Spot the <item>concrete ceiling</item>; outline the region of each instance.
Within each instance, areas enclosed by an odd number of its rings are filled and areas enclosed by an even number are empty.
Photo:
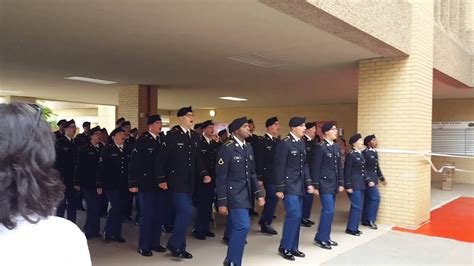
[[[174,109],[191,103],[195,108],[243,106],[294,105],[337,102],[355,102],[357,93],[357,60],[380,56],[320,30],[271,8],[255,0],[221,1],[164,0],[158,1],[136,0],[108,0],[56,1],[0,0],[0,91],[17,91],[19,95],[31,96],[47,99],[102,104],[118,104],[117,88],[132,84],[160,85],[158,105],[160,109]],[[265,68],[231,60],[226,57],[256,53],[287,62],[284,66]],[[440,82],[435,82],[434,98],[461,98],[474,97],[474,90],[460,90]],[[82,76],[117,81],[117,85],[100,85],[63,79],[69,76]],[[233,96],[247,98],[248,102],[240,103],[218,100],[218,96]]]

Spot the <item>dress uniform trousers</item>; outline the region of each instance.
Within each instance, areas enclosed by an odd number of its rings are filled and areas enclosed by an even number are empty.
[[[321,194],[320,197],[322,208],[319,225],[318,232],[315,237],[315,240],[326,242],[330,240],[331,226],[333,221],[334,215],[336,194]]]
[[[302,218],[305,219],[309,219],[311,214],[312,207],[314,199],[314,196],[315,195],[306,193],[303,199],[303,209]]]
[[[348,230],[357,231],[358,231],[360,221],[361,221],[364,190],[358,190],[354,189],[352,193],[348,193],[348,196],[351,202],[351,205],[347,227]]]
[[[362,222],[367,222],[376,220],[378,210],[380,202],[380,196],[377,185],[376,185],[372,187],[367,186],[367,187],[364,193],[364,202],[362,216]]]
[[[240,266],[242,263],[242,258],[243,256],[246,238],[250,227],[250,220],[249,213],[248,209],[234,209],[230,208],[226,224],[226,231],[228,231],[229,242],[228,247],[227,253],[226,260],[234,263],[235,265]]]
[[[108,237],[122,237],[122,223],[123,219],[122,215],[123,211],[123,202],[128,196],[128,191],[116,189],[105,189],[105,194],[111,206],[108,215],[105,228],[105,235]]]
[[[175,219],[173,227],[173,233],[168,242],[168,248],[173,252],[180,252],[186,250],[186,235],[188,226],[192,216],[193,206],[192,197],[190,193],[180,193],[172,192],[173,205],[175,209],[176,213]]]
[[[162,215],[166,197],[165,191],[161,190],[157,191],[150,192],[146,191],[142,191],[138,192],[138,195],[141,206],[141,216],[139,220],[139,249],[149,250],[160,246],[161,230],[162,219],[160,217]]]
[[[199,233],[205,234],[209,232],[209,226],[212,214],[212,205],[214,200],[215,190],[214,186],[211,184],[199,184],[197,191],[197,210],[196,219],[195,230]]]
[[[260,224],[267,223],[267,224],[271,224],[273,220],[273,218],[278,201],[278,197],[276,195],[276,186],[272,184],[265,184],[265,203],[264,207],[260,221]]]
[[[97,193],[96,188],[92,188],[80,187],[87,205],[86,222],[84,227],[85,235],[91,237],[97,236],[100,232],[100,209],[99,196]]]
[[[65,211],[67,214],[67,219],[75,224],[76,220],[76,201],[77,193],[75,189],[71,187],[71,188],[66,187],[64,198],[61,202],[57,208],[56,215],[60,217],[64,217]]]
[[[286,250],[293,251],[299,250],[298,249],[300,230],[300,226],[302,217],[303,199],[304,196],[294,195],[285,195],[283,201],[285,208],[286,213],[284,225],[283,230],[283,234],[281,242],[281,247]]]

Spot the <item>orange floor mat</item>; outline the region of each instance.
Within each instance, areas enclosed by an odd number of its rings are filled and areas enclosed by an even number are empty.
[[[433,236],[452,239],[467,242],[474,242],[474,198],[470,197],[462,197],[452,201],[441,207],[432,211],[430,222],[415,230],[411,230],[397,227],[394,227],[393,230],[398,231],[424,235]]]

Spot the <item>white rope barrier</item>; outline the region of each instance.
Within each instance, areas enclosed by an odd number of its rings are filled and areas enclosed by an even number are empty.
[[[453,169],[456,171],[461,172],[474,173],[474,171],[470,170],[459,169],[454,166],[443,166],[439,169],[436,168],[430,157],[431,156],[454,158],[474,159],[474,156],[451,155],[447,154],[433,153],[429,151],[423,152],[410,150],[392,149],[385,149],[381,148],[376,150],[381,153],[403,154],[414,154],[422,156],[425,158],[430,165],[433,170],[434,171],[440,173],[445,169]]]

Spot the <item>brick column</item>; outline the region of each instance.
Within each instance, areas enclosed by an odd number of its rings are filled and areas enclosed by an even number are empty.
[[[155,114],[157,111],[157,86],[140,85],[136,85],[119,89],[119,103],[117,111],[117,117],[123,117],[131,122],[132,127],[137,127],[140,133],[147,130],[146,122],[148,114]]]
[[[361,134],[366,135],[374,133],[379,141],[379,148],[385,148],[411,150],[423,152],[431,150],[432,99],[433,79],[433,1],[410,1],[412,5],[411,44],[411,52],[408,58],[386,59],[382,58],[364,60],[359,63],[358,107],[358,130]],[[382,171],[388,182],[386,187],[379,185],[382,198],[378,221],[404,227],[413,228],[430,219],[430,204],[431,176],[429,164],[420,156],[416,155],[380,153]]]

